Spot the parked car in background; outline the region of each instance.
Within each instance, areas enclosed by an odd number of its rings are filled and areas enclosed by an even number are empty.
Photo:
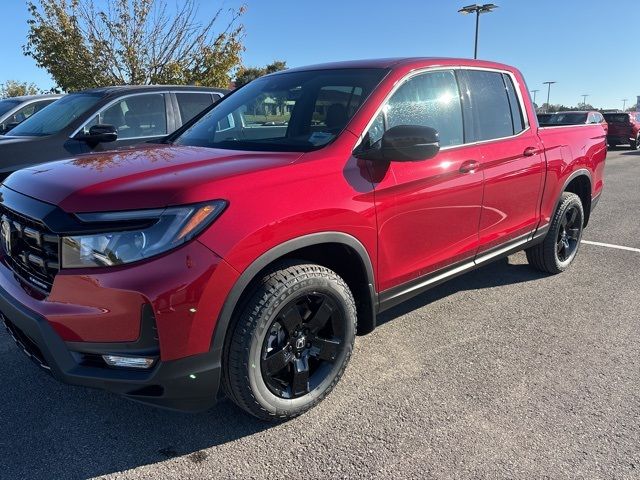
[[[58,94],[47,94],[45,95],[22,96],[7,98],[0,101],[0,136],[5,134],[25,120],[63,96]]]
[[[636,149],[640,147],[640,112],[620,112],[616,113],[605,113],[604,117],[608,124],[609,128],[607,139],[609,146],[614,147],[623,144],[629,145],[631,149]]]
[[[293,69],[259,78],[225,98],[197,120],[166,137],[162,144],[81,156],[21,170],[8,177],[0,192],[0,310],[9,330],[23,350],[62,382],[107,389],[144,403],[185,410],[204,410],[216,401],[220,388],[244,410],[262,419],[292,418],[319,404],[340,380],[352,353],[356,332],[366,333],[376,328],[376,314],[462,273],[525,248],[531,266],[554,275],[570,267],[579,249],[582,233],[602,192],[606,150],[605,135],[599,124],[540,128],[522,76],[517,69],[493,62],[439,58],[411,58],[346,62]],[[572,295],[570,281],[561,296]]]
[[[0,139],[0,180],[20,168],[85,153],[107,150],[161,138],[174,131],[221,98],[228,90],[202,87],[178,86],[118,86],[94,89],[66,95],[48,108],[35,113]]]
[[[553,114],[554,113],[537,113],[537,115],[538,123],[541,125],[545,124],[548,120]]]
[[[538,121],[541,126],[581,125],[584,124],[600,124],[604,129],[606,134],[608,130],[608,125],[603,115],[597,111],[565,111],[563,112],[559,112],[547,114],[538,114]]]

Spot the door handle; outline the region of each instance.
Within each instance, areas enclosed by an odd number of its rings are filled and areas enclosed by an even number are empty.
[[[479,162],[478,162],[474,160],[468,160],[464,162],[463,162],[460,167],[459,169],[460,173],[473,173],[479,166]]]
[[[535,147],[528,147],[524,150],[523,154],[526,158],[527,157],[533,156],[539,153],[539,150]]]

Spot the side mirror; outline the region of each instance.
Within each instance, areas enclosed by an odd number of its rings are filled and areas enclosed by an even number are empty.
[[[88,134],[81,134],[75,137],[77,139],[85,142],[89,144],[96,145],[100,143],[106,143],[116,141],[118,136],[117,130],[113,125],[103,124],[97,124],[90,127]]]
[[[440,149],[438,131],[430,127],[411,125],[400,125],[391,128],[384,133],[381,143],[381,148],[384,158],[393,161],[418,161],[432,158],[437,155]]]
[[[400,125],[391,128],[384,133],[381,140],[379,148],[358,152],[356,156],[363,159],[376,160],[380,159],[390,161],[417,161],[426,160],[435,157],[440,150],[439,137],[438,131],[430,127],[415,125]]]

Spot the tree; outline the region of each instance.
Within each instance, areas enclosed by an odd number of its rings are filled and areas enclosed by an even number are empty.
[[[41,93],[40,91],[34,83],[22,82],[14,80],[7,80],[6,82],[0,85],[0,98],[4,98],[28,95],[35,95]]]
[[[252,81],[264,75],[287,69],[286,61],[277,60],[261,68],[259,67],[246,67],[239,69],[234,81],[236,88],[243,86]]]
[[[244,27],[239,21],[245,11],[244,7],[229,10],[229,20],[221,30],[213,31],[223,19],[224,10],[219,8],[207,24],[197,21],[198,10],[195,0],[186,0],[177,4],[175,12],[169,14],[166,0],[110,0],[99,7],[91,0],[37,0],[39,6],[33,0],[27,3],[30,15],[28,35],[24,53],[34,58],[38,66],[45,68],[63,90],[71,91],[107,85],[146,84],[188,84],[227,87],[233,70],[240,64],[243,49]]]

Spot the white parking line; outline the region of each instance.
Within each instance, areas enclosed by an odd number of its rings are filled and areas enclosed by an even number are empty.
[[[610,248],[640,253],[640,248],[636,248],[630,247],[611,244],[599,242],[592,241],[582,240],[582,243],[592,245]]]

